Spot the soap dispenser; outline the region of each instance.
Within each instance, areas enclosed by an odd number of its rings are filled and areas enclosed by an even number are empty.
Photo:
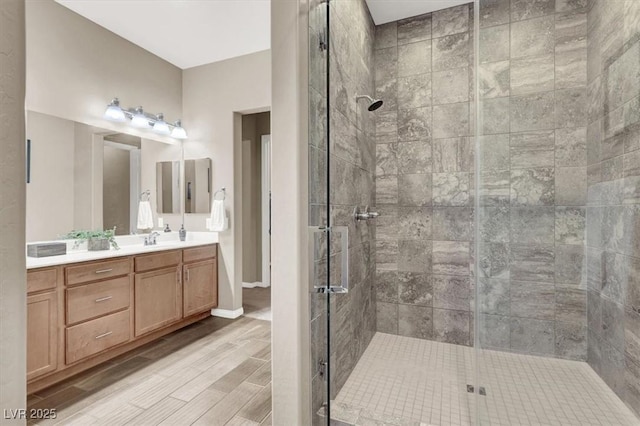
[[[171,230],[169,226],[169,224],[166,224],[164,231],[166,233],[172,232],[171,231]]]
[[[184,228],[184,224],[183,223],[179,231],[179,235],[180,241],[184,242],[186,240],[186,236],[187,232]]]

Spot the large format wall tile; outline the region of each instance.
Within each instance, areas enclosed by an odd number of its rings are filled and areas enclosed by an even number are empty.
[[[510,108],[511,132],[519,132],[531,130],[553,129],[555,125],[555,97],[554,92],[547,92],[535,94],[511,97]]]
[[[448,343],[463,345],[470,345],[470,313],[467,311],[463,311],[443,309],[439,309],[433,308],[433,331],[435,340]]]
[[[555,210],[553,207],[520,207],[518,208],[512,208],[510,220],[511,228],[511,241],[515,243],[526,244],[537,244],[542,243],[553,244],[554,240]]]
[[[511,58],[539,55],[554,53],[555,41],[554,37],[555,27],[554,16],[548,16],[517,22],[512,22],[511,27],[510,39],[511,47]],[[525,0],[530,2],[532,0]]]
[[[403,336],[427,339],[433,339],[433,308],[429,307],[399,304],[398,307],[398,334]]]
[[[510,327],[511,349],[517,352],[542,355],[553,355],[555,351],[554,326],[554,321],[512,317],[510,323]]]
[[[494,26],[502,24],[509,23],[510,19],[510,0],[486,0],[480,3],[480,26],[481,28]]]
[[[397,38],[398,44],[404,44],[431,39],[432,25],[432,17],[430,13],[418,16],[404,19],[397,22]]]
[[[512,316],[545,320],[553,320],[555,312],[554,305],[554,285],[549,283],[530,282],[518,281],[512,280],[510,289],[511,297],[510,303]]]
[[[517,21],[553,14],[555,11],[555,0],[511,0],[511,21]]]
[[[530,93],[549,91],[554,89],[554,54],[548,54],[540,56],[531,56],[512,60],[510,66],[510,91],[511,95],[520,95]]]
[[[480,94],[481,98],[489,98],[509,96],[510,92],[510,61],[499,61],[495,62],[488,62],[480,65],[477,78],[479,79],[480,89]]]
[[[535,169],[522,169],[512,170],[511,175],[511,205],[516,206],[533,206],[538,205],[542,206],[554,205],[555,200],[554,181],[554,168],[537,168]]]
[[[510,25],[505,25],[494,26],[487,28],[480,29],[480,37],[479,58],[481,63],[501,61],[510,59],[510,50],[509,39]]]
[[[479,144],[480,166],[482,170],[509,169],[510,153],[509,138],[509,134],[497,134],[493,135],[479,136],[478,140]]]
[[[541,131],[534,131],[519,133],[511,133],[510,138],[510,165],[512,169],[521,168],[531,168],[554,167],[555,138],[553,130],[543,130]]]
[[[453,103],[466,102],[469,100],[469,68],[464,67],[450,70],[433,72],[433,104],[436,105]]]
[[[432,80],[430,72],[425,74],[419,74],[406,77],[402,77],[397,80],[397,105],[401,106],[403,109],[424,107],[431,106],[432,100]],[[378,92],[378,96],[386,101],[388,97],[388,92]]]
[[[423,41],[419,42],[398,46],[398,77],[404,77],[419,74],[423,74],[431,71],[431,64],[432,54],[430,41]]]
[[[459,33],[465,33],[470,31],[469,22],[469,4],[465,4],[437,11],[432,14],[432,37],[436,38]]]
[[[438,71],[469,66],[469,59],[471,46],[469,32],[457,34],[442,37],[433,40],[433,50],[432,54],[433,66],[433,71]]]
[[[432,169],[432,153],[430,140],[424,140],[426,141],[405,142],[397,144],[397,170],[398,174],[427,173],[431,173]]]
[[[423,140],[431,137],[432,133],[432,122],[431,107],[420,107],[422,108],[403,109],[399,109],[398,114],[398,135],[399,141],[412,141]]]

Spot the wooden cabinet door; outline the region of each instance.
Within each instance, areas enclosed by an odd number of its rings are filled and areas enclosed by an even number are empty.
[[[182,317],[182,287],[179,267],[175,267],[151,272],[136,274],[134,288],[135,333],[136,337],[179,321]]]
[[[184,281],[183,288],[184,310],[184,317],[203,312],[217,306],[217,265],[216,260],[209,260],[207,261],[190,264],[184,266]]]
[[[58,339],[57,310],[57,291],[53,291],[27,297],[27,381],[31,380],[57,368]]]

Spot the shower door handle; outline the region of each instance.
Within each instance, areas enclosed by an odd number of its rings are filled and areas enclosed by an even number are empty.
[[[309,275],[310,283],[313,283],[313,288],[316,293],[348,293],[349,287],[349,235],[347,226],[334,226],[332,227],[309,227]],[[341,277],[339,285],[334,285],[331,281],[331,271],[327,271],[327,281],[326,286],[316,282],[316,263],[321,259],[316,259],[315,242],[315,235],[322,234],[326,236],[327,244],[327,253],[330,253],[329,246],[331,243],[331,238],[334,233],[340,233],[340,255],[339,259],[341,270]]]

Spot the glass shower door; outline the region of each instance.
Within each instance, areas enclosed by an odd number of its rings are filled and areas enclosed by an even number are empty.
[[[328,0],[316,0],[310,2],[308,35],[309,49],[309,213],[309,275],[311,363],[311,403],[313,424],[328,424],[331,418],[332,380],[332,370],[336,357],[331,345],[331,314],[336,305],[336,298],[348,292],[348,228],[343,226],[332,226],[331,215],[330,121],[328,112],[330,108],[330,54],[330,6]]]

